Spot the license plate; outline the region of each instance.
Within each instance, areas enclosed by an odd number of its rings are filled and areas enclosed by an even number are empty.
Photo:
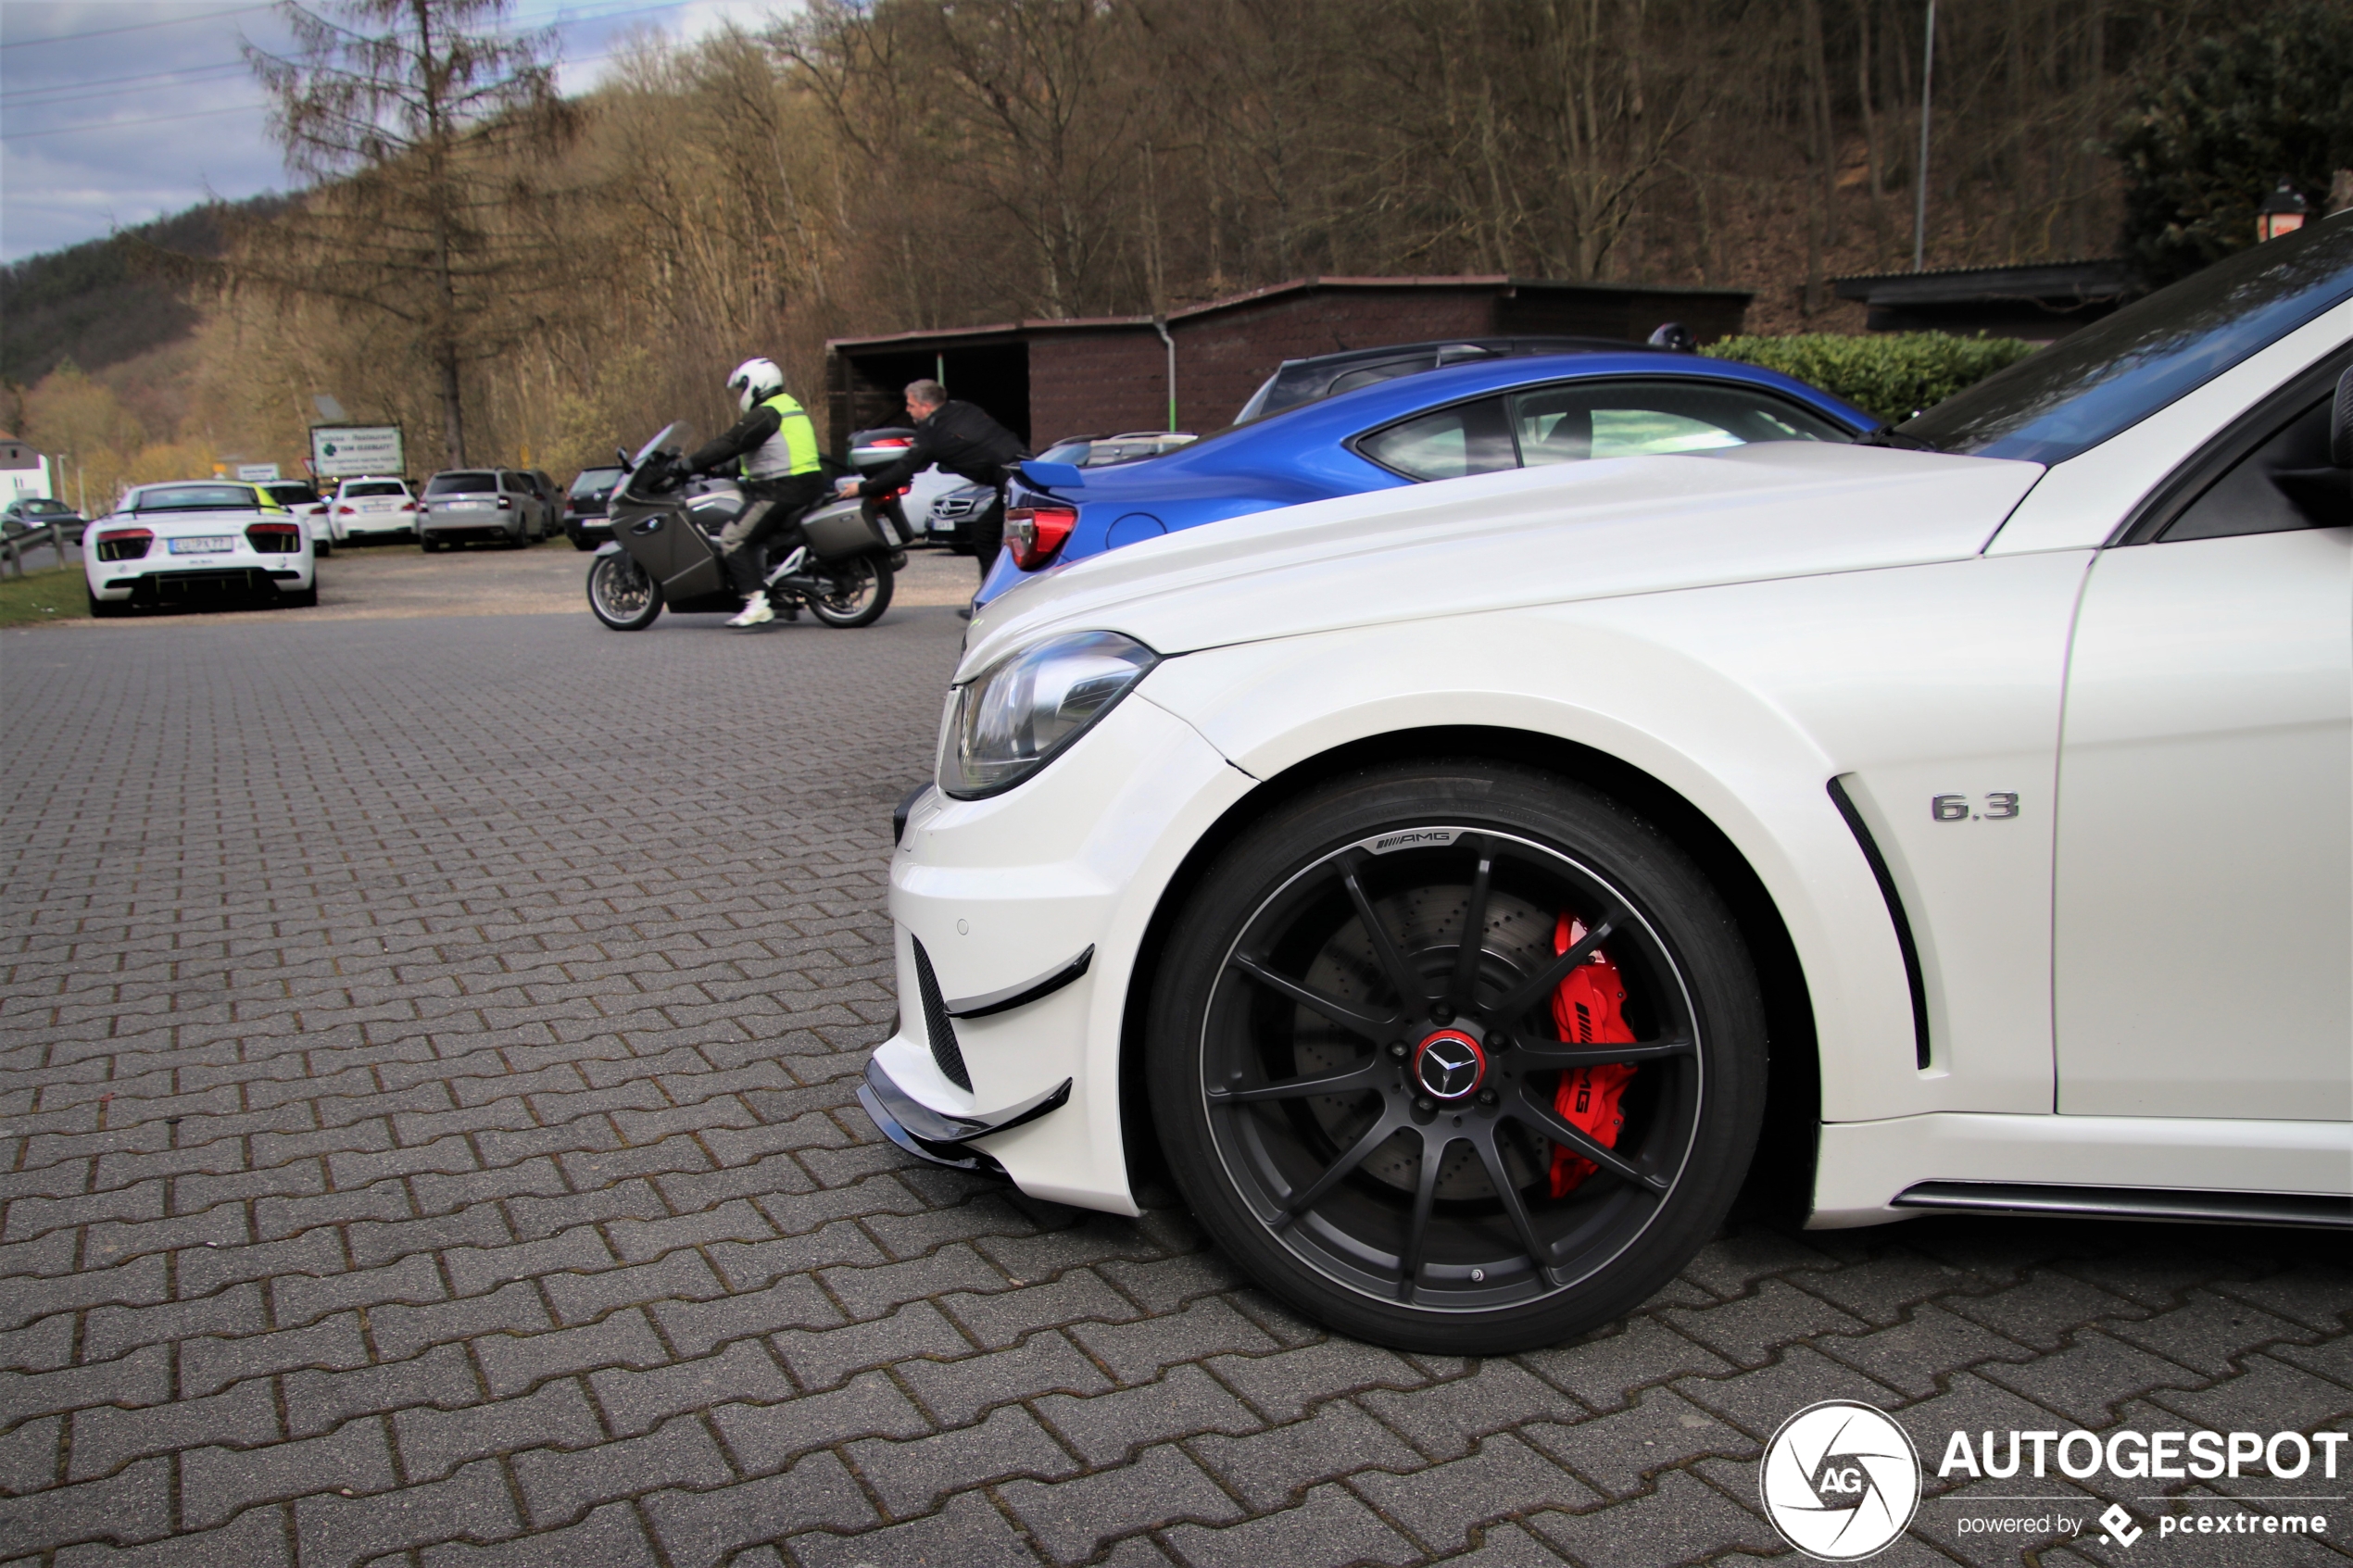
[[[170,541],[170,554],[195,554],[228,552],[235,547],[235,536],[174,538]]]
[[[446,509],[462,509],[474,510],[488,509],[492,504],[485,501],[458,501],[443,504]]]

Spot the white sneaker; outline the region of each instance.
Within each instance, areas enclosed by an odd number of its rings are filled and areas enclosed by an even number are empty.
[[[725,623],[729,627],[747,628],[769,622],[775,618],[775,613],[766,596],[763,592],[755,596],[744,610]]]

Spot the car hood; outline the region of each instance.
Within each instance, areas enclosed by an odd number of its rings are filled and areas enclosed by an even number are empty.
[[[1717,453],[1601,459],[1354,495],[1235,518],[1117,549],[1037,577],[998,598],[975,618],[956,679],[964,680],[1013,649],[1063,630],[1124,632],[1164,655],[1265,639],[1388,622],[1746,581],[1925,563],[1978,554],[2044,470],[2038,464],[1844,445],[1791,442],[1750,445]]]

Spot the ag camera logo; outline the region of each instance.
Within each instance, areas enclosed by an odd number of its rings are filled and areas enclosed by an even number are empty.
[[[1830,1562],[1857,1562],[1878,1553],[1902,1535],[1918,1509],[1922,1485],[1922,1465],[1907,1433],[1889,1416],[1873,1407],[1854,1401],[1828,1400],[1805,1408],[1783,1424],[1769,1442],[1759,1474],[1763,1508],[1781,1537],[1804,1555]]]

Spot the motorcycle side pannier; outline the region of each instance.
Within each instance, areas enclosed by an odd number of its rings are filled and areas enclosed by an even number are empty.
[[[875,526],[865,519],[857,506],[828,507],[803,519],[801,526],[812,553],[821,560],[829,563],[887,547]]]

